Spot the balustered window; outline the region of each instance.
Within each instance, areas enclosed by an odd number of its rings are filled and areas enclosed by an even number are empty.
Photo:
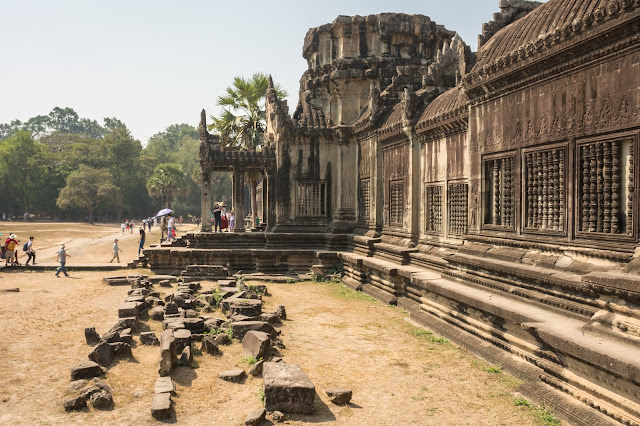
[[[619,234],[633,234],[632,212],[633,208],[633,148],[632,139],[625,140],[600,141],[582,144],[578,148],[578,206],[579,226],[578,231],[586,233]]]
[[[525,191],[524,201],[525,227],[532,230],[553,231],[564,231],[565,215],[565,151],[563,147],[524,153],[525,170],[524,175],[525,181],[524,185]]]
[[[326,216],[326,183],[319,181],[307,181],[305,182],[298,182],[297,199],[297,216],[302,217],[321,217]]]
[[[360,195],[359,216],[360,220],[365,221],[370,221],[370,179],[363,179],[360,183]]]
[[[433,233],[442,233],[442,206],[443,186],[426,186],[426,211],[427,215],[426,220],[426,231]]]
[[[448,203],[449,225],[449,234],[456,235],[463,235],[467,233],[468,227],[468,184],[464,183],[451,183],[448,188]]]
[[[389,187],[389,199],[390,203],[389,208],[389,221],[391,226],[403,226],[403,214],[404,200],[403,191],[404,181],[396,181],[394,182],[390,182]]]
[[[489,159],[484,161],[484,181],[485,189],[484,212],[484,223],[488,225],[494,225],[513,228],[515,224],[514,206],[513,169],[513,156]]]

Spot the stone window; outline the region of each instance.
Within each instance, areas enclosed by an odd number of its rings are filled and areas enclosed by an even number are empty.
[[[321,217],[326,216],[326,183],[319,181],[306,181],[304,182],[298,182],[297,195],[297,216],[302,217]]]
[[[451,183],[448,187],[448,201],[449,223],[449,234],[456,235],[463,235],[467,233],[468,227],[468,184],[464,183]]]
[[[426,186],[426,232],[435,233],[442,234],[442,211],[443,191],[443,187],[438,185],[439,186]]]
[[[360,220],[365,221],[369,221],[371,217],[370,214],[370,179],[363,179],[360,183],[360,199],[359,212]]]
[[[484,224],[504,227],[513,228],[515,224],[514,206],[513,165],[513,155],[494,158],[484,160],[484,192],[485,196],[484,203]]]
[[[389,183],[389,221],[391,226],[402,226],[403,222],[403,210],[404,202],[403,191],[404,181],[395,181]]]
[[[525,152],[524,157],[525,168],[524,177],[525,181],[524,185],[525,193],[524,200],[525,228],[533,230],[552,231],[564,231],[565,213],[565,147],[556,147],[556,148],[540,150],[532,152]]]
[[[633,222],[632,218],[633,202],[633,145],[631,139],[620,139],[584,143],[578,146],[578,180],[577,187],[578,197],[577,208],[579,220],[578,231],[585,233],[620,234],[633,234]]]

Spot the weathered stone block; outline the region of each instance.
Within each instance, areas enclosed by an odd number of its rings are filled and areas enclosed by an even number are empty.
[[[159,376],[168,376],[173,368],[177,365],[177,354],[176,343],[173,330],[168,329],[163,332],[160,342],[161,344],[161,357],[159,369]]]
[[[201,351],[212,355],[216,355],[220,353],[218,345],[215,341],[215,336],[208,335],[203,338]]]
[[[101,366],[95,362],[91,361],[85,361],[73,367],[71,371],[71,380],[85,379],[89,379],[104,374],[105,371]]]
[[[154,385],[154,393],[158,394],[159,393],[168,393],[173,394],[175,391],[175,386],[173,380],[169,377],[158,377]]]
[[[241,369],[235,369],[223,371],[218,374],[219,378],[223,379],[223,380],[235,383],[241,383],[246,377],[246,373]]]
[[[161,343],[155,334],[156,333],[150,332],[142,332],[144,333],[140,333],[140,340],[143,345],[158,345]]]
[[[74,411],[78,411],[82,410],[87,407],[86,399],[81,396],[75,396],[65,399],[63,402],[63,406],[66,412]]]
[[[258,331],[248,331],[243,338],[242,342],[244,353],[257,359],[265,358],[271,346],[270,335],[264,332]]]
[[[245,420],[245,425],[250,426],[258,426],[261,422],[265,421],[266,411],[263,407],[259,409],[255,410],[250,413],[249,414]]]
[[[269,324],[265,322],[257,321],[244,321],[240,322],[232,323],[231,325],[234,337],[238,339],[242,339],[247,332],[252,330],[255,331],[261,331],[270,334],[275,335],[275,329]]]
[[[170,393],[156,393],[153,397],[151,409],[151,413],[153,417],[157,420],[166,420],[172,418],[172,402]]]
[[[313,412],[313,404],[315,397],[315,388],[313,384],[304,372],[297,365],[293,364],[266,362],[263,367],[264,395],[265,408],[269,411],[279,410],[285,412],[304,413],[308,414]]]
[[[190,330],[184,329],[178,329],[174,331],[174,336],[176,344],[176,349],[178,353],[181,353],[185,347],[191,346],[191,336],[192,334]]]
[[[91,345],[94,344],[98,343],[100,340],[100,336],[96,331],[94,327],[85,328],[84,332],[86,343]]]
[[[341,405],[348,403],[352,397],[352,390],[348,389],[330,389],[325,391],[331,402]]]
[[[140,310],[142,303],[140,302],[123,302],[118,308],[118,317],[123,318],[132,317],[137,319],[139,318]]]
[[[91,405],[96,409],[101,410],[107,410],[112,408],[114,404],[112,395],[108,392],[104,390],[100,391],[92,394],[90,398]]]
[[[88,356],[90,360],[94,362],[103,366],[107,366],[111,365],[115,358],[115,353],[111,343],[108,343],[103,341],[95,346],[91,353]]]

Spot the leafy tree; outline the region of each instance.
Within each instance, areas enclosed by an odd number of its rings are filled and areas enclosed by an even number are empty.
[[[221,137],[221,145],[229,149],[252,150],[260,150],[263,144],[266,121],[265,105],[266,91],[269,86],[270,77],[261,73],[255,73],[251,78],[235,77],[232,86],[228,87],[224,96],[218,97],[217,105],[222,107],[223,111],[219,117],[212,116],[212,124],[208,127]],[[247,179],[249,183],[251,199],[252,223],[255,223],[257,212],[257,187],[258,181],[261,177],[260,173],[247,173]],[[274,88],[279,98],[287,97],[287,92],[279,85],[275,85]],[[236,212],[241,216],[243,212]]]
[[[30,201],[35,200],[37,195],[37,187],[44,177],[44,170],[42,166],[43,160],[43,147],[36,141],[31,136],[27,131],[20,130],[15,133],[8,139],[0,143],[0,173],[2,177],[3,187],[1,189],[8,192],[14,202],[19,201],[24,211],[29,211],[31,206]]]
[[[119,188],[113,184],[111,175],[106,169],[95,169],[85,165],[81,165],[78,170],[71,173],[66,180],[66,186],[60,190],[57,200],[57,204],[62,210],[74,206],[88,209],[89,223],[93,223],[93,212],[102,202],[107,203],[116,204],[121,198],[121,194]]]
[[[152,175],[147,181],[146,186],[149,193],[152,197],[165,197],[167,208],[172,208],[172,204],[173,198],[177,195],[185,194],[189,189],[187,177],[181,166],[174,163],[162,163],[156,167]]]

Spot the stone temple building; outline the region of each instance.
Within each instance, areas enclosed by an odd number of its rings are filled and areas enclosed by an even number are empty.
[[[259,152],[232,152],[221,150],[217,136],[207,133],[204,110],[200,126],[204,218],[210,212],[210,172],[223,169],[234,172],[234,209],[242,210],[245,171],[259,171],[264,175],[262,210],[267,232],[211,233],[208,225],[174,243],[144,250],[151,268],[176,274],[190,265],[221,265],[233,273],[241,270],[274,273],[342,268],[346,284],[388,303],[400,305],[416,320],[525,380],[519,391],[532,400],[554,406],[555,414],[573,424],[640,424],[640,300],[639,199],[640,73],[640,0],[550,0],[546,3],[502,0],[492,22],[483,25],[478,51],[473,53],[457,34],[420,15],[385,14],[336,18],[333,22],[310,30],[304,38],[303,55],[309,64],[300,81],[300,98],[293,111],[270,87],[267,93],[267,126],[264,148]]]

